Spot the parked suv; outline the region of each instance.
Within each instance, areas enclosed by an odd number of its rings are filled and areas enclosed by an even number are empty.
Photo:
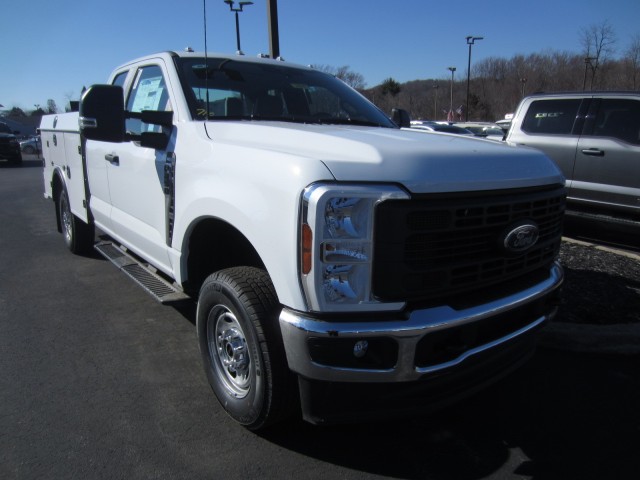
[[[20,163],[22,160],[20,149],[20,145],[18,140],[14,133],[6,123],[0,121],[0,159],[6,159],[13,163]]]
[[[610,222],[629,224],[640,227],[640,92],[584,92],[574,93],[538,94],[524,98],[516,111],[507,140],[509,144],[526,145],[542,150],[559,166],[566,178],[568,196],[567,213]]]

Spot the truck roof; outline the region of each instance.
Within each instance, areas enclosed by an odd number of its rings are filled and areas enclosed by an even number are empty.
[[[239,62],[268,64],[275,65],[284,65],[297,68],[314,70],[309,66],[286,62],[282,58],[274,59],[261,54],[254,57],[252,56],[214,52],[203,52],[181,51],[164,51],[133,59],[116,67],[116,70],[127,66],[134,63],[145,62],[143,61],[161,57],[169,62],[174,57],[191,58],[204,58],[205,56],[209,58],[227,59]]]

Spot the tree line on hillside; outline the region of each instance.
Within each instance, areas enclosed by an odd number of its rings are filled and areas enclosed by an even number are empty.
[[[505,114],[512,113],[523,96],[537,92],[599,90],[640,90],[640,35],[634,36],[620,57],[614,59],[616,39],[615,33],[607,21],[580,30],[580,39],[583,49],[581,54],[551,51],[526,55],[516,55],[509,59],[494,57],[488,58],[472,66],[469,90],[469,120],[495,121],[504,118]],[[451,77],[443,79],[416,80],[400,84],[390,76],[381,84],[361,92],[386,112],[390,114],[393,107],[408,110],[412,119],[445,120],[452,106],[455,118],[464,120],[466,116],[467,72],[463,71],[452,83]]]

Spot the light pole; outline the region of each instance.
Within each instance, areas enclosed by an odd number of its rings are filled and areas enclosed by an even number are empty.
[[[527,78],[523,78],[525,77],[521,78],[520,77],[520,81],[522,86],[521,90],[522,92],[522,97],[526,96],[525,95],[525,86],[527,82]]]
[[[240,37],[239,18],[238,13],[243,11],[244,6],[252,5],[254,3],[251,1],[238,1],[239,6],[238,8],[234,7],[234,0],[224,0],[224,3],[228,4],[231,11],[235,13],[236,36],[237,44],[237,54],[243,55],[240,45]]]
[[[447,67],[449,68],[447,69],[451,71],[451,75],[450,104],[450,110],[448,115],[447,118],[448,121],[453,121],[453,92],[454,74],[455,70],[456,72],[456,67]]]
[[[466,107],[465,118],[467,122],[469,119],[469,100],[470,80],[471,54],[472,46],[476,40],[483,40],[483,37],[466,36],[466,41],[468,45],[468,69],[467,82],[466,103]]]

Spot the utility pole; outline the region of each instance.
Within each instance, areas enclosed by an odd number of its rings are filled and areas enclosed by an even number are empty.
[[[449,68],[447,69],[451,71],[451,79],[450,100],[450,110],[447,117],[447,121],[452,122],[454,119],[453,108],[453,94],[454,74],[455,70],[456,72],[456,67],[447,67]]]
[[[278,22],[277,4],[277,0],[267,0],[267,13],[269,29],[269,35],[270,57],[274,59],[280,57],[279,39]]]

